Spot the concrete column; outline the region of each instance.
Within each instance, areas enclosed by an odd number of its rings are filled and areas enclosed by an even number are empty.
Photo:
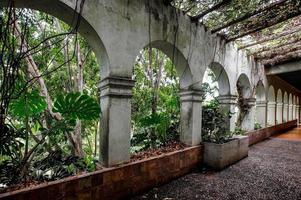
[[[288,108],[289,110],[288,106],[289,107],[287,103],[285,103],[283,107],[283,121],[286,122],[288,121]]]
[[[283,103],[279,102],[277,102],[276,107],[276,122],[277,124],[281,124],[283,121]]]
[[[293,105],[291,104],[289,104],[289,121],[293,120]]]
[[[191,146],[195,146],[200,144],[202,140],[201,134],[202,124],[202,92],[199,90],[182,90],[180,93],[181,106],[181,110],[180,125],[181,126],[180,137],[181,142]]]
[[[265,101],[258,101],[260,102],[256,102],[256,110],[255,114],[256,118],[255,122],[259,123],[263,128],[266,127],[267,113],[267,102]]]
[[[276,117],[275,119],[276,113],[276,102],[268,102],[268,108],[267,117],[268,115],[267,122],[268,126],[272,126],[275,125]]]
[[[221,108],[225,114],[230,114],[230,118],[227,118],[226,125],[227,130],[232,131],[234,131],[235,127],[236,120],[234,115],[235,113],[235,108],[237,104],[237,96],[235,95],[222,95],[218,97],[218,100],[220,104]]]
[[[102,112],[101,123],[100,146],[100,158],[102,162],[105,166],[111,166],[125,162],[130,160],[130,142],[131,120],[131,105],[132,89],[134,86],[134,82],[131,78],[109,77],[102,80],[100,84],[101,98],[101,106]]]
[[[255,105],[256,99],[254,98],[250,98],[246,100],[248,101],[247,102],[249,106],[250,107],[248,112],[245,117],[242,123],[242,127],[241,125],[242,130],[244,130],[249,131],[254,130],[255,120]]]
[[[300,116],[300,106],[298,105],[296,105],[296,116],[298,121],[297,121],[299,124]]]

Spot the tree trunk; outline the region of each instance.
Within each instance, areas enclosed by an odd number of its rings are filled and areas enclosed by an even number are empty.
[[[77,40],[76,48],[77,62],[77,86],[78,92],[83,93],[83,83],[84,85],[83,76],[83,66],[81,52],[79,41]],[[72,136],[72,137],[74,140],[75,146],[76,144],[75,152],[74,152],[76,156],[83,157],[84,155],[82,147],[82,139],[81,135],[82,129],[82,124],[80,120],[77,120],[76,127],[75,125],[74,133]]]
[[[36,79],[40,87],[40,91],[41,95],[45,97],[46,99],[47,106],[47,110],[52,117],[58,120],[61,120],[62,118],[60,114],[58,113],[54,113],[52,110],[52,101],[45,83],[44,79],[43,79],[39,70],[32,56],[30,54],[25,57],[25,60],[27,64],[27,70],[32,77]],[[21,41],[20,36],[21,38],[21,32],[17,21],[15,19],[14,28],[17,35],[16,36],[16,37],[18,41],[19,45],[21,45],[23,50],[27,51],[28,47],[28,45],[26,41]]]

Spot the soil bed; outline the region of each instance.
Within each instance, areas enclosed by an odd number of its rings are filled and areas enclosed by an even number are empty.
[[[185,149],[188,146],[180,142],[176,141],[171,141],[160,147],[156,148],[151,148],[144,151],[139,152],[132,155],[130,161],[127,163],[129,163],[149,158],[161,155],[179,150]],[[4,188],[0,188],[0,194],[2,193],[11,192],[17,190],[33,187],[43,183],[48,183],[45,181],[37,181],[33,180],[26,183],[24,183],[16,184],[16,185]],[[88,173],[83,171],[82,171],[77,173],[77,174],[73,176],[68,176],[71,177],[75,177],[84,174]],[[97,163],[97,170],[100,170],[106,168]],[[63,177],[66,178],[68,177]]]

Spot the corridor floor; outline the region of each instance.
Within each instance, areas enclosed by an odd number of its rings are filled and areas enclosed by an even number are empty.
[[[300,141],[301,143],[301,126],[298,127],[287,132],[282,134],[279,134],[272,137],[282,139],[289,140]]]
[[[201,169],[171,182],[158,188],[155,188],[148,192],[134,198],[134,200],[147,199],[178,200],[200,199],[211,200],[241,200],[239,199],[252,200],[258,199],[267,200],[301,200],[301,141],[286,140],[280,138],[291,138],[288,131],[285,137],[279,136],[276,138],[272,138],[250,147],[249,156],[236,164],[231,166],[220,172],[216,172],[204,169]],[[300,127],[290,131],[290,133],[300,135],[301,129]]]

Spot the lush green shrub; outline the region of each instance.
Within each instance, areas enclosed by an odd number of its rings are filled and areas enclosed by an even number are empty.
[[[254,130],[257,130],[262,128],[261,124],[256,122],[254,125]]]
[[[226,117],[229,117],[220,108],[219,102],[215,99],[202,106],[203,107],[202,112],[202,137],[204,141],[209,142],[218,143],[222,143],[226,142],[230,140],[232,136],[232,133],[226,130],[225,124],[226,122]]]

